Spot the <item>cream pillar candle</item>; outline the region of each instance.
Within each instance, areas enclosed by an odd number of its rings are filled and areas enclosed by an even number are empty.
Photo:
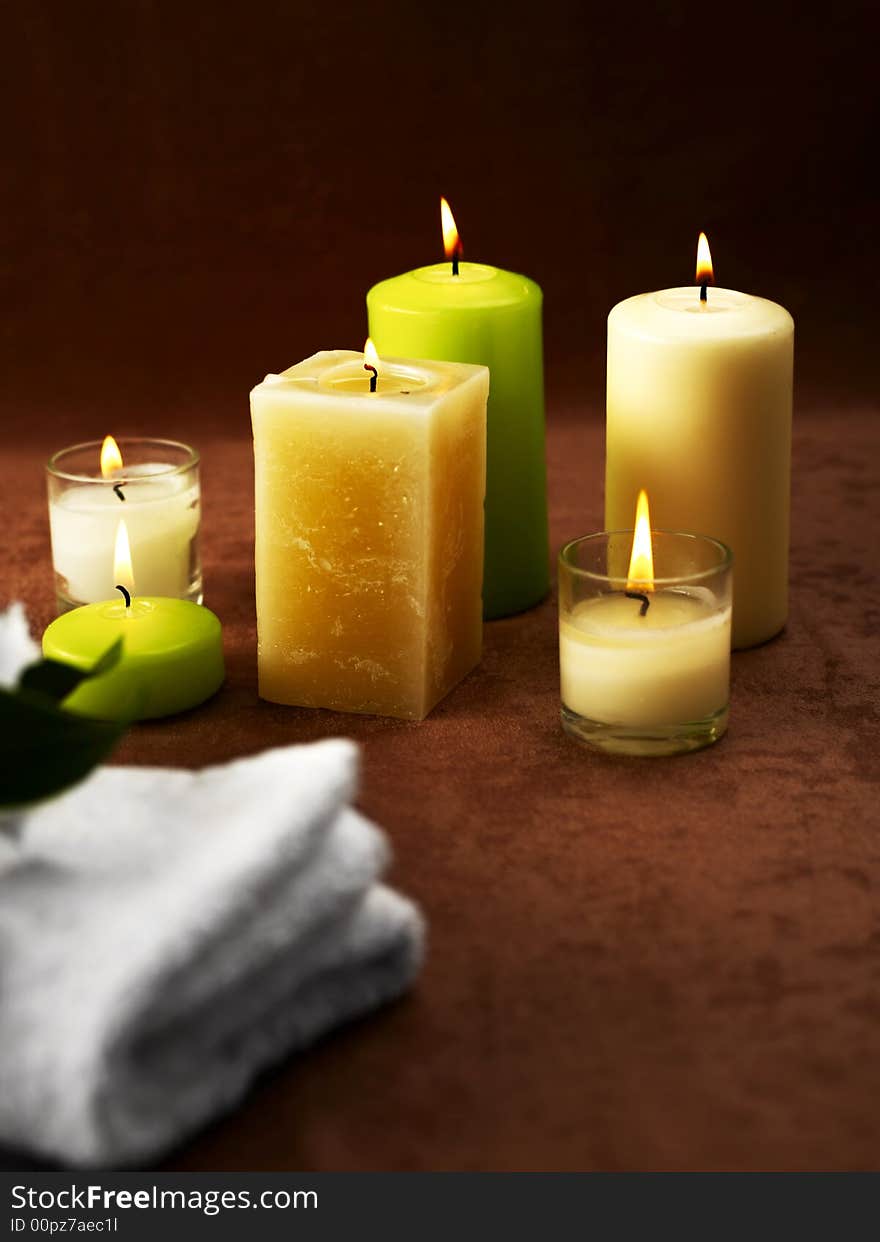
[[[785,308],[764,299],[722,288],[705,288],[711,280],[711,267],[698,273],[706,301],[694,286],[630,297],[613,308],[608,318],[606,528],[613,531],[628,526],[640,487],[650,494],[655,529],[702,531],[732,547],[736,576],[732,644],[745,648],[770,638],[784,626],[787,613],[793,322]]]
[[[251,392],[256,476],[256,586],[260,696],[275,702],[420,719],[480,660],[482,631],[483,505],[485,486],[486,403],[490,376],[486,367],[444,362],[365,361],[362,355],[348,351],[321,352],[278,375],[270,375]]]

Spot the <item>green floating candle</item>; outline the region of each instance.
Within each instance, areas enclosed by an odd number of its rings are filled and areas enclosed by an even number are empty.
[[[188,601],[162,597],[132,597],[126,587],[119,587],[121,598],[82,606],[58,617],[44,632],[42,646],[44,657],[87,670],[120,637],[123,641],[122,656],[108,672],[82,682],[63,703],[66,710],[105,720],[157,718],[191,709],[212,696],[221,687],[225,675],[220,621],[212,611]],[[117,557],[126,543],[125,524],[121,520],[117,544]]]
[[[487,477],[485,510],[484,617],[495,618],[525,610],[544,598],[549,586],[542,340],[542,290],[530,279],[492,266],[461,261],[461,245],[448,207],[443,199],[444,240],[449,261],[408,272],[375,285],[367,295],[369,332],[381,355],[487,365],[491,371],[487,419]]]

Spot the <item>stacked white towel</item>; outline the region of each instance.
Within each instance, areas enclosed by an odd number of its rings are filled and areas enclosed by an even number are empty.
[[[334,1027],[402,993],[419,969],[423,944],[423,920],[411,903],[377,881],[389,858],[384,835],[350,807],[357,781],[357,748],[344,740],[278,749],[196,773],[150,768],[103,768],[68,794],[42,805],[24,819],[0,873],[0,1141],[74,1164],[107,1166],[147,1162],[235,1103],[260,1071]]]

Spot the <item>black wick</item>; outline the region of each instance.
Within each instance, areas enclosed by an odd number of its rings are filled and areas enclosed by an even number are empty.
[[[370,381],[370,392],[375,394],[377,383],[377,368],[366,362],[363,364],[365,370],[371,372]]]
[[[708,282],[702,282],[700,288],[700,301],[703,303],[707,303],[707,292]]]
[[[130,593],[126,587],[121,585],[117,584],[115,589],[121,592],[125,600],[125,605],[127,609],[131,607],[131,597]]]
[[[121,489],[122,485],[118,482],[112,489],[119,499],[124,502],[126,499]]]
[[[459,276],[459,267],[460,253],[458,249],[456,249],[452,256],[452,276]]]
[[[648,595],[643,593],[626,591],[625,594],[626,598],[641,600],[642,602],[639,612],[639,616],[645,616],[650,605],[650,601]]]

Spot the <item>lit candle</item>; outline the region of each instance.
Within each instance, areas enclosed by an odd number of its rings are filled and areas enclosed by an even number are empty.
[[[202,582],[198,546],[200,518],[199,456],[186,445],[160,440],[123,440],[126,462],[114,437],[106,436],[99,453],[97,442],[79,445],[56,454],[48,465],[50,527],[57,596],[60,609],[109,599],[113,594],[113,547],[119,518],[126,520],[138,585],[144,594],[202,600]]]
[[[262,382],[251,393],[256,475],[256,586],[259,694],[273,702],[419,719],[480,661],[482,632],[483,503],[485,480],[486,367],[379,358],[368,340],[365,356],[348,351],[322,352]]]
[[[657,528],[711,532],[731,547],[736,561],[736,595],[733,620],[733,645],[745,648],[770,638],[782,628],[787,616],[793,321],[784,307],[757,297],[714,286],[708,246],[702,234],[698,257],[697,288],[686,287],[632,297],[612,308],[608,321],[606,504],[605,523],[609,531],[627,525],[640,486],[648,489]]]
[[[565,546],[560,555],[560,665],[563,726],[578,739],[607,750],[638,754],[668,754],[697,748],[717,740],[727,728],[731,616],[730,550],[714,539],[682,533],[651,532],[647,496],[643,491],[639,497],[635,531],[586,536]]]
[[[117,517],[113,569],[119,597],[77,608],[58,617],[43,633],[43,656],[88,670],[118,638],[124,639],[121,659],[108,672],[82,682],[64,702],[65,709],[104,719],[143,719],[171,715],[196,706],[214,694],[224,681],[224,666],[220,622],[214,613],[202,606],[180,599],[134,595],[134,581],[126,521]]]
[[[487,473],[485,515],[484,615],[490,619],[529,609],[546,595],[549,586],[542,346],[542,290],[533,281],[492,266],[462,260],[462,243],[445,198],[440,203],[446,262],[420,268],[377,284],[367,294],[370,333],[383,355],[457,361],[488,366],[491,373],[487,420]]]

